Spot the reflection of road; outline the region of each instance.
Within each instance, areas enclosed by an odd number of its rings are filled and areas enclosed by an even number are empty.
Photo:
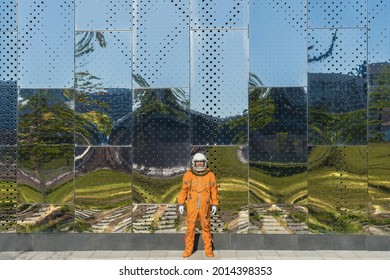
[[[237,157],[240,162],[244,164],[247,164],[248,163],[247,154],[247,146],[239,146],[239,148],[237,150]]]

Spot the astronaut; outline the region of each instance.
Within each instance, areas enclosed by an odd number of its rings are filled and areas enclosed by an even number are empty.
[[[196,222],[199,218],[202,232],[202,237],[204,244],[205,255],[208,257],[214,257],[212,246],[212,239],[210,227],[210,208],[213,215],[216,213],[218,204],[218,193],[215,175],[207,165],[207,159],[205,155],[201,153],[197,153],[193,156],[191,168],[183,175],[182,188],[178,196],[179,211],[182,215],[184,212],[184,203],[186,204],[187,212],[187,230],[185,236],[185,249],[182,255],[184,257],[189,257],[193,251]]]

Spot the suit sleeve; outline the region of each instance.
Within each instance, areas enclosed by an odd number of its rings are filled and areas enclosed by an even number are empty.
[[[219,204],[218,197],[218,186],[214,173],[212,173],[210,184],[211,184],[211,205],[219,206],[217,205]]]
[[[182,187],[181,190],[178,195],[178,204],[184,204],[186,200],[187,194],[188,191],[190,186],[189,177],[186,172],[183,177],[182,183]]]

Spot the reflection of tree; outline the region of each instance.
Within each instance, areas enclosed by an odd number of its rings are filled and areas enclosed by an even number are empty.
[[[331,44],[329,48],[325,53],[318,56],[315,56],[311,58],[309,56],[308,60],[308,63],[314,62],[318,62],[323,60],[332,55],[334,49],[334,45],[337,38],[337,28],[332,38],[332,40]],[[314,46],[310,46],[309,45],[308,50],[310,50],[314,48]]]
[[[370,97],[369,110],[370,114],[369,127],[369,140],[373,142],[384,141],[385,134],[383,132],[383,114],[384,110],[390,108],[390,66],[385,64],[382,68],[377,80],[377,86],[370,93]]]
[[[278,121],[274,117],[275,112],[276,114],[277,107],[271,93],[272,93],[271,88],[263,89],[265,88],[261,88],[255,87],[257,88],[249,88],[249,100],[250,122],[250,131],[256,131],[260,129],[264,129],[267,124]]]

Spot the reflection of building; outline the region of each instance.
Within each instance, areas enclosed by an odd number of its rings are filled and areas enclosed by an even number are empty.
[[[344,74],[326,73],[309,73],[308,77],[310,106],[319,106],[328,108],[330,112],[339,113],[347,112],[359,109],[362,109],[366,107],[367,101],[366,80],[361,77]]]

